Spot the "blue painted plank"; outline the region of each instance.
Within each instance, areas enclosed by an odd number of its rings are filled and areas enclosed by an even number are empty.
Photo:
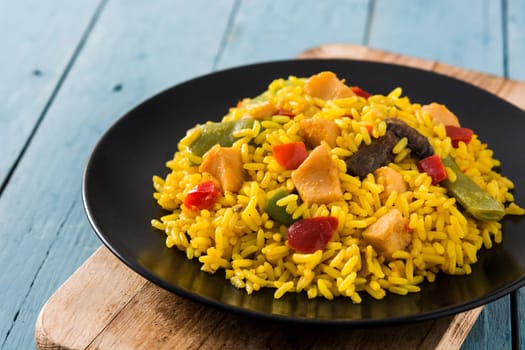
[[[55,288],[68,277],[87,255],[99,245],[82,214],[80,198],[80,185],[82,170],[89,153],[102,132],[121,115],[137,103],[170,85],[211,70],[233,5],[231,1],[216,1],[195,0],[191,2],[167,0],[152,2],[115,0],[108,2],[74,65],[62,85],[0,199],[0,265],[3,271],[0,275],[0,300],[9,301],[0,303],[0,348],[13,349],[34,348],[34,322],[39,310]]]
[[[510,305],[507,298],[503,298],[486,305],[465,341],[461,350],[466,350],[470,349],[477,350],[484,349],[488,350],[497,349],[512,349],[512,332],[510,314]]]
[[[320,44],[337,42],[368,43],[378,48],[439,60],[473,69],[501,73],[503,66],[498,27],[501,27],[499,2],[490,3],[447,1],[443,3],[433,2],[377,2],[367,31],[370,17],[368,1],[331,2],[327,1],[251,2],[163,1],[144,3],[137,1],[110,0],[46,114],[40,127],[0,200],[0,262],[5,272],[0,277],[0,298],[10,301],[0,305],[0,348],[33,348],[32,324],[43,302],[98,244],[82,214],[79,196],[81,170],[89,151],[102,132],[121,114],[146,97],[172,84],[217,68],[259,61],[293,57],[303,50]],[[502,325],[500,332],[506,336],[509,329],[500,317],[509,306],[505,299],[489,306],[474,331],[486,337],[488,330],[487,325]],[[37,12],[65,14],[72,23],[84,18],[82,13],[67,12],[67,3],[51,12],[49,1],[26,9],[29,14]],[[26,94],[23,86],[9,91],[22,109],[42,111],[38,106],[47,104],[49,93],[42,98],[17,100],[17,94]],[[43,29],[48,23],[34,26],[27,22],[28,32],[37,29],[32,35],[39,40],[47,39]],[[509,67],[524,56],[509,46]],[[0,29],[4,28],[3,6],[27,6],[4,2],[0,7]],[[49,66],[60,67],[60,56],[48,58]],[[30,59],[21,51],[16,55],[5,55],[23,61]],[[7,81],[16,83],[19,76],[9,76]],[[41,47],[44,57],[54,54]],[[4,140],[2,132],[6,128],[0,127],[0,140]],[[470,349],[488,340],[481,339]],[[13,22],[23,20],[20,14]],[[484,28],[481,21],[484,17],[487,21]],[[509,26],[509,39],[514,33]],[[35,92],[44,88],[37,84]],[[463,18],[468,14],[478,18]],[[9,145],[16,143],[9,138]]]
[[[330,43],[360,43],[364,40],[369,12],[369,0],[354,0],[341,2],[329,1],[316,1],[292,0],[290,1],[243,1],[237,9],[217,62],[217,68],[221,68],[256,62],[292,58],[296,56],[301,52],[318,45]]]
[[[514,300],[516,301],[515,306],[515,316],[516,326],[519,330],[517,341],[518,346],[519,344],[519,349],[525,348],[525,287],[519,290],[516,294]]]
[[[507,42],[508,50],[507,54],[508,68],[508,74],[510,78],[525,81],[525,2],[518,0],[508,0],[507,11]],[[517,341],[517,345],[519,349],[525,348],[525,287],[517,292],[515,297],[516,305],[515,315],[516,327],[519,331]]]
[[[2,43],[2,54],[0,54],[0,109],[0,189],[23,150],[48,102],[60,80],[100,0],[92,0],[75,3],[67,0],[40,1],[35,0],[0,2],[0,43]]]
[[[460,67],[472,69],[493,74],[502,75],[503,67],[502,12],[500,1],[456,0],[446,0],[442,1],[376,1],[371,24],[368,45],[376,48],[439,61]]]
[[[518,80],[525,81],[525,2],[521,0],[508,0],[508,4],[506,17],[507,21],[508,63],[508,73],[510,78]]]
[[[79,195],[70,211],[65,213],[63,224],[59,226],[54,239],[47,248],[46,254],[37,271],[26,277],[31,278],[31,289],[23,291],[21,303],[16,312],[16,321],[9,320],[11,324],[9,334],[4,340],[3,347],[0,342],[0,349],[31,349],[35,348],[34,331],[36,318],[44,303],[59,287],[93,252],[96,248],[100,246],[100,242],[92,232],[86,220],[82,206],[77,204],[80,200]],[[63,239],[66,235],[69,239]],[[30,260],[30,264],[35,263]]]

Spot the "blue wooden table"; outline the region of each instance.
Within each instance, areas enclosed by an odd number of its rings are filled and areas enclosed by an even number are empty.
[[[525,2],[521,0],[482,1],[468,0],[424,1],[346,0],[243,1],[239,0],[203,1],[157,0],[153,1],[119,0],[20,0],[0,2],[0,267],[0,349],[34,349],[34,325],[38,312],[48,298],[100,244],[90,228],[83,211],[80,191],[83,166],[96,141],[113,122],[133,106],[155,93],[181,81],[219,69],[249,63],[295,57],[301,52],[315,46],[328,43],[351,43],[437,61],[517,80],[525,80]],[[464,345],[464,349],[502,349],[525,346],[525,294],[522,290],[486,306]]]

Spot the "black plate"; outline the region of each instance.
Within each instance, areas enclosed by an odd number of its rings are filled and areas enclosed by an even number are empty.
[[[502,160],[502,172],[516,183],[515,196],[518,203],[525,204],[525,156],[522,150],[525,113],[516,107],[489,93],[461,81],[430,72],[396,65],[348,60],[292,60],[258,64],[225,70],[197,78],[173,87],[149,99],[126,114],[109,129],[97,144],[86,166],[83,181],[83,199],[88,218],[97,234],[109,249],[133,270],[159,286],[184,297],[239,313],[271,319],[297,322],[364,326],[426,320],[461,312],[492,301],[525,284],[525,220],[510,217],[504,219],[504,242],[490,250],[479,252],[479,262],[473,265],[473,273],[465,277],[438,275],[436,283],[423,283],[421,293],[405,296],[389,295],[380,302],[364,295],[362,304],[353,304],[347,297],[329,301],[321,299],[309,300],[303,295],[289,294],[278,300],[273,300],[273,290],[261,291],[250,296],[230,285],[222,271],[213,276],[200,270],[200,262],[187,260],[181,251],[165,248],[165,235],[150,228],[150,220],[160,216],[161,212],[152,197],[152,174],[166,176],[165,162],[172,157],[178,142],[188,129],[206,120],[220,120],[239,99],[260,94],[274,78],[292,76],[308,76],[323,70],[332,70],[352,84],[372,92],[386,94],[399,85],[412,102],[426,103],[437,101],[445,104],[459,116],[463,125],[472,128],[495,152],[495,158]]]

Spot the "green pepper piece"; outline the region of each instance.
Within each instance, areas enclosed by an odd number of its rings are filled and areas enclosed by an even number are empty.
[[[198,127],[201,131],[201,135],[189,146],[189,150],[194,154],[198,156],[202,156],[212,147],[217,144],[223,147],[228,147],[232,146],[234,142],[239,139],[232,135],[235,131],[248,128],[252,128],[254,121],[253,119],[246,118],[244,119],[199,125]]]
[[[505,215],[504,206],[480,187],[469,177],[462,173],[452,158],[447,157],[442,159],[444,165],[454,171],[456,175],[456,181],[452,182],[448,180],[444,180],[440,184],[444,186],[450,194],[454,196],[460,205],[469,213],[477,219],[485,221],[498,221]]]
[[[282,188],[277,190],[273,196],[269,199],[265,206],[265,210],[271,218],[278,222],[287,226],[289,226],[295,222],[292,216],[286,211],[285,207],[278,206],[276,203],[280,199],[285,197],[291,193]]]

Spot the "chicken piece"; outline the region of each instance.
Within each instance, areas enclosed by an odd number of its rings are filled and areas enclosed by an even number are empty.
[[[362,233],[363,238],[366,242],[374,247],[378,253],[389,259],[395,251],[405,249],[411,241],[411,235],[406,228],[406,221],[399,210],[395,208],[391,208],[387,213],[380,217]]]
[[[380,199],[385,200],[389,197],[392,192],[401,193],[406,191],[407,187],[402,175],[394,169],[387,166],[383,166],[375,170],[374,174],[378,182],[384,186],[384,190],[379,195]]]
[[[302,200],[309,203],[325,204],[344,199],[343,198],[340,181],[338,176],[339,172],[337,167],[332,160],[329,152],[326,146],[320,145],[313,150],[306,159],[291,175],[293,182]]]
[[[438,103],[433,102],[433,103],[426,105],[422,106],[421,111],[425,113],[429,113],[433,120],[435,124],[440,124],[449,125],[453,126],[460,127],[459,121],[456,115],[449,110],[446,106]]]
[[[204,155],[202,163],[199,167],[199,171],[209,173],[218,180],[223,191],[237,192],[241,187],[244,180],[244,171],[242,161],[241,153],[239,149],[230,147],[224,147],[216,146],[211,149]]]
[[[247,116],[257,120],[262,120],[270,117],[277,113],[278,109],[274,103],[269,100],[265,100],[267,101],[262,101],[250,104],[246,108],[247,112]]]
[[[355,94],[350,87],[346,85],[332,72],[328,71],[325,71],[318,74],[311,76],[305,84],[304,89],[306,93],[312,96],[326,100],[330,100],[354,96]]]
[[[299,135],[304,138],[307,143],[310,147],[315,147],[321,144],[321,141],[325,141],[330,147],[335,147],[336,143],[336,139],[339,134],[339,129],[334,121],[326,119],[314,118],[307,118],[309,119],[304,119],[299,122],[300,127],[299,131]]]

